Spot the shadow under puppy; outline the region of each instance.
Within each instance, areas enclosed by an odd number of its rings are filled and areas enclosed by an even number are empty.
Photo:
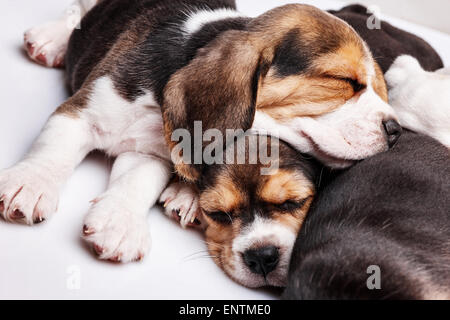
[[[450,299],[450,159],[448,149],[429,137],[407,132],[400,139],[394,149],[364,161],[339,176],[320,192],[317,201],[313,204],[297,240],[292,257],[287,288],[284,294],[285,299]],[[378,268],[379,274],[378,289],[370,290],[368,285],[377,285],[377,281],[371,282],[370,275]]]

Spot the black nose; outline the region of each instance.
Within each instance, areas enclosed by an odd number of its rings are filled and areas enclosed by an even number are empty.
[[[399,139],[402,133],[402,128],[398,122],[394,120],[389,120],[384,122],[383,123],[384,127],[387,135],[389,148],[393,148]]]
[[[265,277],[276,268],[279,262],[279,251],[277,247],[271,246],[255,249],[247,250],[243,255],[244,262],[253,273],[262,275]]]

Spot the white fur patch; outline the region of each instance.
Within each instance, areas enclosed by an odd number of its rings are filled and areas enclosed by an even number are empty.
[[[32,28],[25,32],[24,37],[25,48],[30,58],[40,64],[50,67],[61,67],[64,63],[64,59],[67,49],[69,39],[73,29],[69,28],[65,19],[59,19],[61,20],[54,21]]]
[[[169,179],[171,166],[168,162],[164,162],[157,158],[137,153],[124,153],[117,158],[112,171],[110,184],[106,192],[93,201],[93,205],[85,219],[85,239],[96,247],[101,259],[112,259],[116,261],[127,262],[142,259],[149,249],[150,245],[149,231],[146,216],[149,208],[154,205]]]
[[[132,102],[125,99],[118,94],[111,79],[106,77],[95,80],[87,108],[83,110],[82,117],[89,126],[94,138],[95,147],[113,156],[118,156],[111,175],[111,182],[107,191],[95,201],[94,205],[86,217],[85,223],[92,232],[85,238],[96,247],[101,249],[100,258],[119,260],[123,262],[128,262],[142,257],[148,249],[148,227],[145,221],[145,216],[149,208],[153,206],[167,184],[171,175],[171,168],[169,151],[164,138],[162,117],[159,105],[155,101],[153,93],[149,92]]]
[[[60,19],[43,24],[32,28],[25,32],[24,39],[25,49],[32,60],[49,67],[62,67],[64,64],[64,60],[70,36],[73,31],[78,25],[87,12],[93,8],[96,4],[98,0],[76,0]]]
[[[233,258],[232,263],[234,267],[233,270],[228,270],[231,274],[233,278],[249,287],[260,287],[266,285],[263,276],[252,273],[245,264],[241,255],[248,250],[260,246],[274,246],[279,248],[280,254],[280,260],[276,269],[267,275],[267,283],[273,286],[284,286],[287,278],[287,274],[292,250],[296,240],[297,234],[287,227],[273,220],[256,217],[253,223],[245,228],[238,237],[235,238],[232,245]]]
[[[90,126],[94,136],[96,148],[103,150],[110,155],[115,156],[125,152],[136,152],[155,155],[165,159],[170,159],[169,150],[164,138],[163,125],[161,110],[154,97],[153,93],[149,92],[132,102],[128,101],[118,94],[111,79],[107,77],[97,79],[93,85],[93,92],[90,97],[88,106],[83,112],[82,116]]]
[[[401,125],[416,132],[431,136],[450,148],[450,75],[448,69],[444,69],[434,73],[424,71],[417,60],[410,56],[400,56],[394,63],[385,75],[389,90],[389,98],[391,103],[398,115]]]
[[[74,117],[57,114],[52,116],[41,134],[24,160],[12,168],[0,172],[0,209],[5,219],[15,222],[25,222],[30,224],[41,221],[56,211],[59,189],[75,168],[91,150],[99,149],[118,157],[114,165],[108,190],[94,201],[93,206],[86,217],[85,235],[87,240],[97,248],[101,248],[100,258],[118,260],[126,262],[142,258],[149,247],[149,237],[146,216],[148,209],[154,205],[170,178],[172,169],[168,148],[164,140],[161,111],[150,92],[132,102],[121,97],[115,89],[110,78],[104,76],[93,83],[87,105]]]
[[[188,18],[184,24],[183,30],[187,35],[193,34],[201,29],[205,25],[209,23],[226,19],[231,18],[245,17],[246,16],[235,10],[223,8],[224,9],[208,10],[201,10],[188,14]]]
[[[9,169],[0,172],[0,199],[4,204],[3,217],[7,220],[13,222],[24,222],[31,224],[45,220],[56,211],[59,197],[58,193],[60,188],[86,154],[93,149],[87,125],[81,120],[58,115],[51,118],[28,154],[19,164]],[[24,217],[18,219],[14,217],[14,212],[18,210]]]

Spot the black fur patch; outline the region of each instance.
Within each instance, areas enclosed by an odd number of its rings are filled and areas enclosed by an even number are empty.
[[[310,64],[311,60],[311,51],[303,47],[300,41],[300,30],[294,29],[287,33],[284,38],[280,45],[276,50],[275,56],[273,61],[273,65],[276,69],[278,75],[282,77],[299,74],[308,68]]]
[[[437,52],[425,41],[417,36],[403,30],[399,29],[384,21],[381,21],[381,29],[374,29],[372,30],[367,27],[367,21],[370,15],[367,12],[367,8],[360,5],[352,5],[337,11],[331,11],[329,12],[342,19],[351,25],[368,44],[376,61],[378,62],[382,69],[383,73],[387,71],[398,56],[406,54],[415,57],[426,71],[434,71],[443,68],[443,63]]]
[[[431,138],[407,132],[400,139],[398,143],[392,150],[364,161],[340,175],[321,191],[311,209],[299,235],[292,257],[287,290],[283,297],[287,299],[418,299],[424,298],[416,277],[421,272],[426,272],[430,287],[441,287],[443,291],[450,292],[450,269],[442,267],[450,265],[450,194],[450,161],[447,149]],[[369,290],[366,283],[369,276],[366,269],[373,264],[381,268],[382,290]]]
[[[232,29],[241,30],[246,27],[247,19],[227,19],[209,24],[190,37],[186,37],[181,28],[183,22],[187,19],[186,12],[194,12],[200,9],[214,10],[223,8],[232,9],[236,8],[234,0],[213,0],[206,2],[202,0],[173,0],[169,2],[162,0],[139,0],[133,1],[111,0],[102,2],[89,12],[82,21],[80,30],[75,30],[70,40],[66,60],[68,83],[72,93],[78,90],[96,65],[103,59],[122,33],[127,31],[133,21],[139,17],[148,17],[145,24],[139,27],[150,33],[145,42],[136,44],[135,48],[127,53],[108,71],[112,74],[114,82],[117,88],[127,99],[132,100],[143,94],[145,90],[153,90],[156,94],[158,102],[162,103],[162,92],[172,74],[188,64],[195,55],[197,50],[212,40],[222,32]]]

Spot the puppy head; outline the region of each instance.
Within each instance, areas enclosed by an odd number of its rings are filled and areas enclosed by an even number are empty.
[[[310,6],[293,4],[274,9],[251,21],[245,31],[227,31],[199,51],[190,64],[174,74],[166,87],[163,107],[166,136],[171,150],[177,145],[170,137],[175,129],[184,128],[193,133],[195,121],[202,121],[203,130],[217,129],[223,132],[227,129],[237,129],[261,131],[278,136],[302,152],[312,154],[329,166],[342,167],[350,165],[353,160],[360,160],[386,150],[399,138],[401,128],[395,121],[394,111],[387,103],[387,89],[381,72],[365,43],[347,23],[325,12]],[[178,174],[194,182],[200,175],[203,166],[188,165],[180,161],[175,161]],[[255,121],[255,114],[261,115],[256,120],[264,119],[269,121]]]
[[[315,194],[315,181],[318,168],[317,164],[305,158],[289,146],[282,142],[278,144],[280,157],[276,168],[267,175],[261,175],[263,164],[227,164],[210,166],[205,170],[200,183],[200,206],[203,213],[203,222],[206,226],[206,239],[210,254],[216,263],[220,267],[233,279],[239,283],[248,287],[277,286],[285,286],[291,254],[297,235]],[[249,163],[250,153],[246,148],[246,163]],[[271,144],[279,142],[271,140]]]

